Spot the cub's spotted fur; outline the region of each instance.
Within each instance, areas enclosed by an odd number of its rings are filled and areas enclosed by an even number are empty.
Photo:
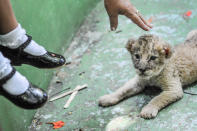
[[[114,92],[110,94],[100,97],[99,101],[99,105],[104,106],[110,106],[116,104],[125,98],[131,96],[140,92],[147,86],[156,86],[161,88],[162,92],[157,96],[152,99],[141,111],[140,116],[144,118],[154,118],[159,113],[157,112],[171,103],[177,101],[183,97],[183,92],[182,87],[191,84],[197,80],[197,31],[193,31],[188,34],[188,37],[184,43],[177,46],[174,49],[168,44],[163,40],[156,36],[152,35],[144,35],[140,37],[136,40],[129,40],[127,44],[127,50],[130,52],[132,59],[136,72],[136,76]]]

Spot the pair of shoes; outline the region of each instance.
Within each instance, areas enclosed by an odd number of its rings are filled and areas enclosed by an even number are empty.
[[[6,92],[2,87],[2,85],[6,83],[10,78],[12,78],[16,71],[14,67],[12,71],[12,72],[6,76],[2,79],[0,81],[0,94],[5,97],[13,103],[18,106],[25,109],[36,109],[44,105],[46,102],[48,98],[47,93],[43,90],[39,88],[38,88],[30,83],[29,82],[29,86],[28,88],[23,94],[19,95],[12,95]]]
[[[17,48],[15,49],[11,49],[7,47],[1,46],[0,45],[0,50],[3,54],[3,55],[11,60],[11,64],[14,66],[20,66],[22,64],[26,64],[34,66],[38,68],[53,68],[58,67],[64,65],[66,60],[65,59],[63,56],[59,55],[54,53],[48,52],[46,54],[39,56],[35,56],[27,53],[23,51],[30,43],[32,39],[32,37],[28,35],[26,36],[28,37],[27,41]]]
[[[22,64],[26,64],[34,66],[38,68],[53,68],[61,66],[65,64],[66,59],[62,56],[54,53],[48,52],[46,54],[39,56],[35,56],[24,52],[24,49],[29,45],[32,40],[32,37],[27,35],[28,38],[27,41],[17,48],[15,49],[11,49],[7,47],[1,46],[0,47],[0,53],[1,51],[3,55],[11,60],[11,64],[14,66],[19,66]],[[2,87],[2,85],[6,83],[10,78],[12,78],[16,71],[14,67],[12,71],[9,75],[0,80],[0,95],[2,95],[12,102],[13,103],[18,106],[25,109],[36,109],[44,105],[46,102],[48,98],[47,93],[43,90],[30,83],[28,88],[23,94],[19,95],[12,95],[5,91]]]

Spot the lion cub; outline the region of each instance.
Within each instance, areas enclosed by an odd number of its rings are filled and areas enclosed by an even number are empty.
[[[110,106],[116,104],[125,98],[131,96],[140,92],[147,86],[156,86],[161,88],[162,92],[157,96],[152,99],[141,111],[140,116],[147,119],[156,117],[158,111],[165,107],[171,103],[177,101],[183,97],[183,92],[182,87],[191,84],[197,80],[197,31],[192,31],[188,36],[187,40],[184,43],[177,46],[173,49],[170,45],[158,37],[154,35],[144,35],[140,37],[136,40],[129,40],[126,47],[129,52],[130,52],[132,59],[136,72],[136,76],[132,79],[126,83],[120,88],[114,92],[110,94],[100,97],[99,102],[99,106]]]

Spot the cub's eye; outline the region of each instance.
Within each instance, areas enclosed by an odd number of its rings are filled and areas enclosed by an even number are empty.
[[[140,55],[139,54],[135,54],[135,58],[138,59],[140,59]]]
[[[157,56],[152,56],[151,55],[150,60],[154,60],[157,59]]]

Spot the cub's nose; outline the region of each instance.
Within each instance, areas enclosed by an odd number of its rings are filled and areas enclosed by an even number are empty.
[[[145,69],[139,69],[140,72],[143,73],[147,70]]]

